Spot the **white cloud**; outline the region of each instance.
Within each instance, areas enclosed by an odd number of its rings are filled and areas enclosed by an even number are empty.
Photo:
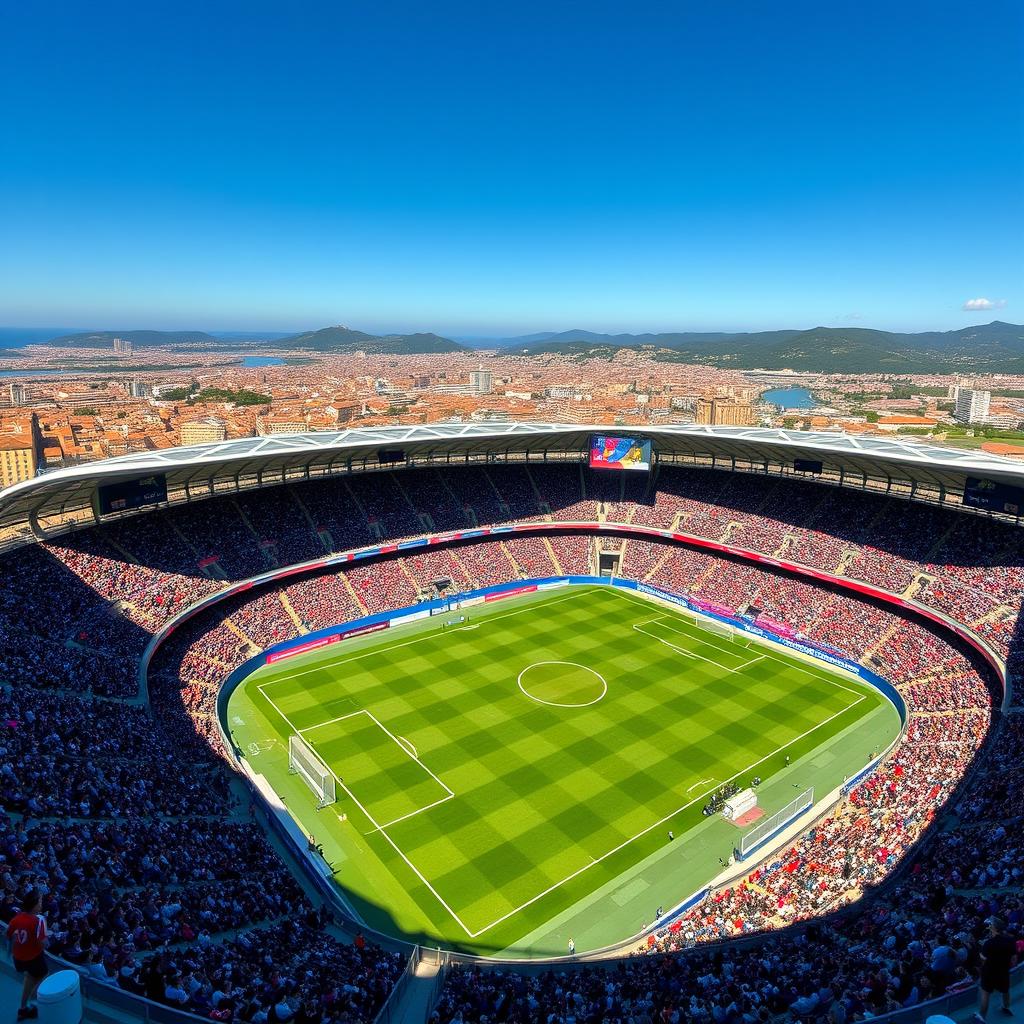
[[[979,297],[965,301],[962,306],[963,311],[987,311],[1002,308],[1006,306],[1006,299],[993,300],[983,297]]]

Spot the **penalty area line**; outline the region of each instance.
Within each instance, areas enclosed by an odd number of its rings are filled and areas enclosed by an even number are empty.
[[[711,790],[707,790],[624,841],[618,845],[544,890],[522,904],[478,930],[470,933],[471,938],[475,938],[490,930],[584,872],[650,832],[710,794]],[[859,700],[837,712],[728,778],[725,782],[730,782],[747,773],[783,750],[821,728],[865,699],[862,696]]]
[[[458,915],[443,898],[386,831],[386,826],[382,827],[328,764],[327,768],[341,787],[353,802],[401,858],[463,930],[472,938],[474,935]],[[293,731],[297,731],[286,715],[277,706],[270,697],[264,694],[277,712]]]

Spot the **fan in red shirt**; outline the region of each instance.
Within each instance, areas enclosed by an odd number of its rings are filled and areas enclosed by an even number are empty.
[[[30,889],[22,902],[21,912],[13,917],[8,925],[6,933],[16,970],[24,976],[22,995],[18,1016],[19,1021],[38,1017],[38,1008],[29,1005],[41,981],[48,972],[44,956],[44,950],[47,936],[45,920],[40,915],[42,899],[38,891]]]

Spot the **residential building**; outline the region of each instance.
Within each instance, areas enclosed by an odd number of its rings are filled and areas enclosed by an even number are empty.
[[[179,431],[182,445],[186,446],[207,443],[213,443],[225,440],[226,436],[226,425],[223,421],[213,417],[209,417],[182,423]]]
[[[0,489],[36,477],[42,453],[42,442],[37,418],[34,413],[25,420],[13,424],[15,432],[8,434],[0,434]]]
[[[954,414],[954,418],[958,421],[964,423],[979,423],[985,421],[989,414],[991,402],[991,392],[962,388],[957,392]]]
[[[879,430],[885,432],[896,432],[902,428],[924,429],[933,430],[938,424],[937,420],[929,417],[905,415],[894,415],[890,416],[879,417],[876,425]]]
[[[697,401],[695,411],[695,422],[699,424],[745,426],[754,425],[758,422],[756,410],[751,404],[716,398],[710,399],[702,398]]]
[[[492,390],[492,372],[481,367],[470,373],[470,385],[474,393],[479,394],[490,394]]]

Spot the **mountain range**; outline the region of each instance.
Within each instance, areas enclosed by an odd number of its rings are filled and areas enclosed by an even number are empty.
[[[57,347],[109,347],[116,336],[132,341],[136,347],[238,348],[242,342],[287,350],[339,353],[362,351],[373,354],[422,354],[468,352],[478,349],[497,349],[501,356],[555,354],[578,359],[609,358],[621,350],[643,350],[659,361],[701,363],[736,369],[791,369],[799,371],[920,373],[950,371],[1024,373],[1024,326],[998,321],[945,332],[899,333],[852,327],[821,327],[748,333],[710,332],[677,332],[634,334],[602,334],[584,330],[540,333],[501,339],[465,339],[461,342],[432,333],[376,335],[339,325],[291,335],[229,332],[217,336],[201,331],[105,331],[64,334],[37,342]]]
[[[292,335],[251,332],[226,332],[219,337],[200,331],[159,331],[145,330],[81,332],[53,337],[41,343],[54,347],[110,348],[115,338],[131,341],[135,348],[155,347],[206,346],[212,350],[226,346],[237,347],[242,341],[271,343],[276,348],[323,352],[343,352],[364,351],[376,354],[406,354],[468,351],[467,346],[432,333],[373,335],[339,325]]]
[[[493,342],[504,352],[536,354],[553,353],[571,356],[607,357],[623,349],[648,349],[656,360],[704,363],[740,369],[792,369],[800,371],[905,373],[959,370],[1024,373],[1024,326],[996,321],[946,332],[899,333],[863,328],[816,327],[809,330],[781,330],[755,333],[687,332],[652,334],[598,334],[582,330],[536,334]]]

